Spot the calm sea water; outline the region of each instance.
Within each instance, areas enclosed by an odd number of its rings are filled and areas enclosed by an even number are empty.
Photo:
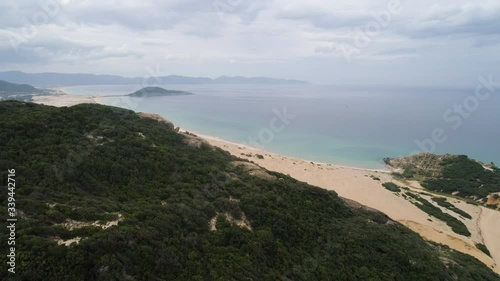
[[[102,103],[131,109],[135,111],[157,113],[185,129],[222,138],[230,141],[258,146],[269,151],[309,160],[369,168],[378,168],[383,166],[382,158],[402,156],[425,150],[440,153],[466,154],[480,161],[500,163],[500,96],[494,93],[487,99],[479,102],[477,110],[470,96],[474,95],[474,90],[456,89],[406,89],[354,88],[308,85],[290,86],[230,85],[168,85],[163,88],[188,91],[196,94],[189,96],[153,97],[143,99],[124,97],[101,98]],[[68,87],[64,89],[67,93],[101,96],[130,93],[142,87],[126,85],[122,86],[86,86]],[[469,102],[462,112],[454,111],[454,105],[464,104],[465,100]],[[435,140],[429,141],[434,135]]]

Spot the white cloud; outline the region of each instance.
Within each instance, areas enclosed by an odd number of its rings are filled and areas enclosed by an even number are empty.
[[[451,84],[455,81],[448,77],[461,77],[459,82],[465,84],[475,80],[480,73],[495,71],[491,63],[499,60],[497,49],[500,42],[500,2],[491,0],[471,2],[466,0],[416,1],[401,0],[402,14],[392,15],[390,22],[360,50],[348,63],[338,46],[355,46],[357,33],[375,20],[374,15],[386,10],[391,0],[332,1],[328,0],[271,0],[267,1],[233,0],[196,1],[192,0],[155,1],[151,0],[71,0],[59,5],[57,9],[46,3],[63,3],[62,0],[44,0],[40,2],[24,0],[5,0],[0,3],[2,14],[0,18],[0,68],[4,70],[14,69],[77,72],[93,72],[139,76],[143,75],[146,68],[160,64],[170,74],[217,76],[222,75],[271,76],[309,80],[322,83],[376,83],[389,78],[388,83],[410,83],[401,73],[407,71],[407,76],[420,77],[432,84]],[[13,34],[26,37],[15,53],[9,41]],[[447,76],[438,81],[435,75]],[[47,20],[40,20],[43,13],[47,16]],[[36,32],[26,33],[33,28]]]

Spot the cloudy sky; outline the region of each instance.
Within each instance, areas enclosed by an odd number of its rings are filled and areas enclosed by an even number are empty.
[[[500,1],[428,0],[307,0],[157,0],[2,0],[0,4],[0,70],[19,70],[27,72],[51,72],[114,74],[129,76],[148,76],[152,74],[217,77],[221,75],[264,76],[307,80],[315,83],[330,84],[434,86],[475,87],[478,76],[491,74],[500,76]]]

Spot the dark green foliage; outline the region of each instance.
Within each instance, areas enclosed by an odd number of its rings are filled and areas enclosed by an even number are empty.
[[[383,183],[382,186],[383,186],[388,190],[394,192],[399,192],[401,191],[401,187],[391,182],[385,182],[387,183]]]
[[[436,178],[428,178],[423,181],[422,184],[425,188],[432,190],[450,194],[458,191],[458,195],[464,197],[486,198],[490,193],[500,192],[500,170],[488,171],[482,165],[475,161],[468,158],[467,156],[462,155],[445,159],[442,161],[442,177]]]
[[[425,199],[417,195],[413,194],[409,192],[406,192],[406,195],[418,201],[413,204],[431,216],[432,216],[444,222],[449,226],[450,226],[453,231],[458,234],[469,237],[472,235],[467,228],[464,223],[452,216],[441,211],[441,209],[435,206],[431,203]]]
[[[400,179],[404,179],[403,174],[396,172],[392,172],[391,175],[395,178]]]
[[[448,202],[446,198],[440,197],[433,197],[432,200],[436,202],[439,206],[446,208],[460,215],[465,218],[469,219],[473,219],[472,218],[469,214],[462,210],[456,207],[452,204]]]
[[[409,179],[413,178],[416,173],[413,167],[407,167],[404,171],[402,175],[404,178],[408,178]]]
[[[1,100],[8,101],[16,101],[25,102],[29,102],[33,101],[33,96],[31,95],[13,95],[4,98],[0,97],[0,102]]]
[[[385,215],[347,206],[335,193],[313,187],[277,173],[270,173],[284,179],[273,181],[262,180],[229,163],[236,159],[221,150],[203,146],[200,150],[185,145],[183,136],[174,132],[166,125],[151,119],[140,118],[132,111],[97,105],[80,105],[68,108],[58,108],[15,102],[0,102],[0,178],[5,182],[7,168],[16,168],[16,201],[24,216],[18,220],[16,276],[11,280],[308,280],[420,280],[424,281],[453,280],[500,280],[498,276],[474,258],[437,245],[430,245],[413,232],[397,223],[390,223]],[[123,214],[123,219],[119,225],[105,229],[89,226],[70,231],[59,224],[69,219],[87,221],[116,219],[115,213]],[[245,215],[253,230],[240,228],[219,216],[216,223],[217,231],[209,231],[209,221],[218,214],[227,213],[238,219]],[[66,239],[78,236],[84,238],[79,244],[68,247],[56,244],[54,237]],[[1,270],[0,279],[7,280],[6,270]],[[5,254],[7,243],[1,243],[0,252]],[[2,206],[6,206],[5,191],[1,195]],[[6,241],[5,229],[0,234],[0,241]],[[0,219],[5,221],[5,212],[1,212]],[[445,264],[442,258],[453,262]]]
[[[477,242],[476,247],[487,255],[491,257],[491,254],[487,247],[484,244],[478,243]]]
[[[259,159],[264,159],[264,156],[259,154],[254,155]]]

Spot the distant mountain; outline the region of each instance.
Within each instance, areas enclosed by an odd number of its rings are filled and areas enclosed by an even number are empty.
[[[41,93],[41,90],[38,89],[30,85],[24,84],[19,84],[11,83],[4,81],[0,80],[0,94],[28,94]]]
[[[45,91],[26,84],[15,84],[0,80],[0,100],[5,99],[28,100],[30,100],[32,95],[37,95],[44,94]]]
[[[28,83],[32,85],[47,87],[82,85],[140,85],[145,83],[145,78],[141,77],[128,78],[119,76],[111,75],[77,74],[53,73],[26,73],[18,71],[10,71],[6,72],[0,72],[0,80],[4,80],[13,83]],[[172,75],[168,76],[155,77],[154,82],[158,84],[268,84],[309,84],[306,81],[279,79],[264,77],[232,77],[224,76],[214,79],[203,77],[190,77]]]
[[[57,95],[64,93],[58,90],[50,89],[37,88],[27,84],[20,84],[12,83],[0,80],[0,100],[10,100],[27,101],[31,101],[33,96],[42,95]]]
[[[164,96],[171,96],[188,95],[192,95],[192,93],[183,91],[173,90],[167,90],[163,88],[159,87],[146,87],[144,88],[139,90],[133,93],[129,94],[129,96],[136,97],[143,97]]]
[[[215,85],[216,84],[307,84],[309,83],[305,81],[295,80],[291,80],[277,79],[265,77],[252,77],[250,78],[238,76],[234,77],[222,76],[213,80]]]
[[[78,74],[47,73],[39,73],[31,74],[18,71],[10,71],[6,72],[0,72],[0,79],[14,83],[27,83],[34,85],[48,87],[78,85],[101,85],[132,84],[138,84],[142,83],[142,79],[137,78],[131,79],[118,76],[106,75]]]

